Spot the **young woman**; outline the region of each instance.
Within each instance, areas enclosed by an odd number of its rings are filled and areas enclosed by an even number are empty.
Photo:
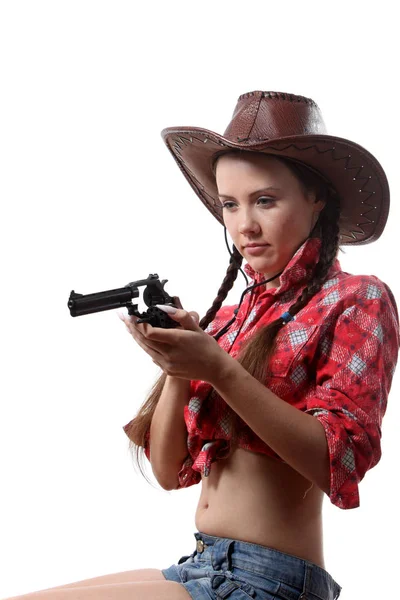
[[[325,568],[323,552],[322,504],[325,493],[341,510],[359,506],[359,482],[380,459],[381,428],[400,345],[397,307],[390,288],[374,275],[353,275],[342,271],[337,256],[340,245],[371,243],[380,237],[386,223],[389,207],[388,185],[382,168],[371,154],[353,142],[327,135],[319,108],[311,99],[289,94],[257,91],[241,95],[224,136],[195,127],[164,129],[161,135],[198,197],[228,231],[234,243],[229,268],[212,306],[201,321],[196,313],[161,305],[180,326],[167,330],[136,323],[137,317],[122,317],[132,337],[164,372],[134,419],[124,427],[133,447],[144,450],[157,480],[166,491],[202,483],[197,513],[194,552],[164,570],[147,569],[114,574],[24,596],[51,599],[180,599],[333,600],[339,597],[341,587]],[[244,268],[253,281],[243,292],[239,305],[221,306],[238,274],[243,258],[248,262]]]

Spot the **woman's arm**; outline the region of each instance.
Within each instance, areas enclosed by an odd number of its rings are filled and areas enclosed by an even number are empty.
[[[342,311],[327,330],[315,362],[316,376],[315,389],[305,398],[307,411],[303,412],[277,396],[253,377],[236,361],[229,356],[225,357],[211,384],[232,409],[247,423],[249,427],[289,465],[325,492],[332,503],[343,509],[359,507],[358,485],[367,471],[377,464],[381,456],[381,426],[398,357],[400,342],[399,321],[396,303],[389,287],[374,276],[364,277],[359,288],[351,290],[340,303]]]
[[[327,441],[324,429],[320,422],[310,415],[302,412],[277,396],[251,375],[234,359],[228,355],[225,362],[225,368],[221,368],[217,379],[211,383],[217,392],[254,432],[287,463],[294,469],[329,495],[329,457]]]
[[[150,462],[155,477],[163,489],[170,490],[177,488],[178,474],[185,459],[189,454],[187,446],[187,430],[184,418],[184,406],[188,403],[190,396],[190,380],[183,379],[167,376],[163,390],[153,416],[150,429]]]

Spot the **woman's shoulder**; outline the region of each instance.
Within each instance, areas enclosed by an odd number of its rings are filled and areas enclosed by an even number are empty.
[[[354,340],[359,339],[360,343],[366,340],[373,340],[378,344],[386,344],[388,351],[389,345],[394,353],[400,345],[399,315],[395,297],[389,285],[376,275],[366,274],[354,274],[341,271],[336,277],[331,286],[322,289],[314,308],[313,316],[319,321],[319,344],[324,346],[334,337],[341,348],[349,345],[354,350]]]
[[[400,344],[399,321],[399,313],[394,295],[389,285],[380,278],[375,275],[349,273],[344,271],[339,271],[333,277],[326,281],[322,287],[296,316],[294,321],[285,326],[285,333],[295,335],[291,330],[291,324],[297,322],[297,328],[303,337],[302,325],[306,324],[310,332],[309,337],[313,332],[313,326],[318,328],[314,338],[318,343],[324,345],[329,340],[336,336],[342,336],[345,343],[351,331],[357,329],[362,336],[375,332],[379,333],[383,329],[387,335]]]
[[[326,304],[335,299],[339,305],[345,308],[354,304],[358,304],[369,301],[375,301],[371,304],[379,304],[391,306],[395,311],[398,314],[396,301],[393,292],[388,284],[376,275],[370,274],[355,274],[344,271],[339,271],[335,276],[326,281],[322,287],[323,302]]]

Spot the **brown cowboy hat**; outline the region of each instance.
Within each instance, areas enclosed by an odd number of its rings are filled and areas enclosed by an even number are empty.
[[[375,157],[360,145],[346,139],[328,135],[319,107],[312,99],[288,93],[261,91],[254,91],[240,95],[232,119],[223,135],[199,127],[169,127],[162,130],[161,135],[185,177],[201,200],[219,222],[223,224],[222,211],[212,167],[216,156],[232,150],[255,151],[288,158],[310,167],[331,184],[337,191],[341,200],[340,245],[358,245],[370,243],[378,239],[382,233],[388,217],[390,200],[388,182],[382,167]]]

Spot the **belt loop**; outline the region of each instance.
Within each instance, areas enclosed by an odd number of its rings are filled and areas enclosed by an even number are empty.
[[[302,592],[299,598],[299,600],[306,600],[307,598],[307,592],[309,588],[309,582],[310,584],[312,566],[308,563],[305,563],[305,572]]]
[[[211,556],[211,563],[214,570],[219,571],[231,571],[232,566],[231,557],[232,552],[234,544],[234,540],[229,538],[220,538],[214,543],[213,550]]]

